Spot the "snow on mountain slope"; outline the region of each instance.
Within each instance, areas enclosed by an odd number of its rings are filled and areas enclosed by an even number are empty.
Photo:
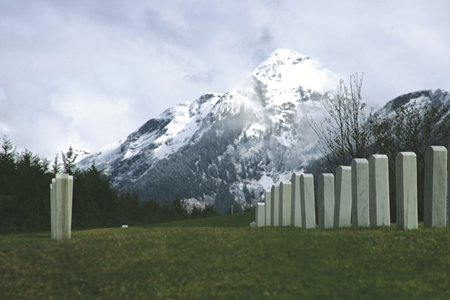
[[[112,183],[118,190],[138,193],[143,199],[151,198],[172,201],[176,196],[193,201],[214,203],[221,213],[232,203],[243,206],[259,198],[264,190],[274,183],[289,180],[292,171],[301,172],[302,168],[318,156],[316,149],[316,136],[309,126],[306,115],[319,119],[323,118],[324,112],[321,100],[325,92],[334,92],[340,78],[315,60],[291,50],[279,49],[273,53],[253,71],[240,87],[222,94],[205,94],[195,101],[183,103],[168,109],[156,118],[150,120],[123,141],[104,148],[80,160],[77,166],[84,168],[94,164],[110,176]]]
[[[203,119],[209,114],[218,97],[216,94],[208,94],[193,102],[186,102],[170,108],[165,111],[155,119],[150,120],[136,131],[129,135],[124,142],[120,141],[107,146],[101,149],[97,152],[89,156],[80,159],[78,165],[82,168],[90,166],[93,162],[101,169],[109,169],[110,164],[119,160],[126,160],[131,158],[146,151],[150,158],[161,159],[173,153],[186,144],[191,138],[200,134],[199,129]]]
[[[273,53],[267,60],[261,63],[257,69],[252,72],[252,75],[257,78],[260,82],[268,87],[267,95],[274,105],[279,105],[289,101],[294,103],[300,99],[304,98],[308,99],[311,98],[311,93],[323,94],[335,89],[339,79],[337,75],[320,65],[317,61],[313,60],[308,57],[295,52],[291,50],[279,49]]]
[[[450,96],[449,92],[439,89],[434,90],[426,90],[409,93],[400,96],[390,101],[384,106],[376,112],[376,114],[385,117],[394,115],[394,110],[401,106],[416,105],[423,103],[431,103],[431,105],[437,107],[443,104],[450,107]]]

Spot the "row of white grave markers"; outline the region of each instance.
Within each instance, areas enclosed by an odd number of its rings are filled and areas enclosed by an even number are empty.
[[[390,226],[389,183],[388,156],[376,154],[367,159],[353,159],[351,166],[339,166],[336,171],[336,177],[332,174],[320,174],[318,180],[318,222],[319,228],[362,227]],[[272,186],[271,190],[265,192],[265,203],[257,203],[256,210],[256,226],[290,226],[306,228],[316,228],[315,211],[314,188],[313,174],[293,174],[290,183],[282,183],[278,186]],[[424,212],[424,227],[445,227],[447,218],[447,195],[450,195],[450,177],[448,173],[450,169],[450,151],[441,146],[430,146],[425,153]],[[412,152],[401,152],[395,157],[397,226],[402,229],[418,229],[417,191],[417,165],[416,154]]]
[[[72,208],[73,188],[73,176],[69,176],[68,174],[56,174],[56,178],[52,179],[52,183],[50,184],[51,220],[51,238],[57,240],[70,239],[71,235]]]

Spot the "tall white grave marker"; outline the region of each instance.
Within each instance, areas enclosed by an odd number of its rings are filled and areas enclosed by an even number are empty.
[[[291,179],[291,225],[295,227],[300,227],[302,226],[301,211],[300,190],[300,176],[294,173],[293,172]]]
[[[395,163],[396,179],[396,195],[397,217],[397,226],[402,229],[417,229],[418,227],[417,191],[417,171],[416,154],[412,152],[401,152],[397,154]]]
[[[336,173],[335,199],[334,222],[334,228],[347,227],[351,227],[351,219],[352,199],[351,176],[351,167],[347,166],[338,166]]]
[[[66,239],[70,239],[71,235],[72,208],[73,186],[73,176],[69,176],[68,174],[57,174],[55,179],[52,180],[51,189],[51,235],[53,239],[61,240]]]
[[[447,185],[447,217],[446,219],[448,223],[450,220],[450,173],[450,142],[447,148],[448,157],[447,160],[447,176],[448,180]]]
[[[318,184],[318,218],[319,228],[333,228],[334,207],[335,199],[334,174],[330,174],[323,173],[319,175]]]
[[[369,214],[369,172],[368,163],[367,159],[353,159],[351,164],[352,180],[352,221],[354,227],[367,227],[370,225]]]
[[[271,192],[270,190],[266,190],[265,193],[265,220],[266,226],[271,226],[271,217],[272,203]]]
[[[302,222],[302,228],[307,229],[316,227],[315,209],[314,188],[314,180],[312,174],[301,174],[300,177],[301,204]]]
[[[291,184],[289,183],[285,183],[281,182],[280,185],[279,190],[280,194],[279,199],[280,197],[280,226],[291,226]]]
[[[431,227],[446,227],[446,221],[447,173],[447,148],[440,146],[431,146],[426,150],[425,155],[424,194],[424,227],[430,228]]]
[[[51,237],[52,239],[56,239],[56,234],[57,230],[56,223],[56,179],[54,178],[53,177],[52,182],[50,185],[50,198],[51,218]]]
[[[369,157],[369,171],[370,175],[369,192],[370,221],[371,227],[384,226],[390,226],[390,217],[389,194],[389,180],[388,157],[385,155],[377,155],[375,154]]]
[[[279,190],[279,186],[277,186],[273,185],[271,191],[271,197],[272,201],[271,202],[272,206],[271,217],[271,226],[280,226],[280,211]]]

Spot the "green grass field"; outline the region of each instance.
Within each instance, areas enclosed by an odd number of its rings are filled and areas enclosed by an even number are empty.
[[[393,228],[322,230],[318,229],[306,230],[295,228],[252,228],[248,225],[255,217],[251,212],[232,215],[139,227],[74,231],[69,241],[57,242],[50,239],[50,233],[0,235],[0,299],[257,299],[450,299],[450,229],[421,229],[413,231],[403,231]]]

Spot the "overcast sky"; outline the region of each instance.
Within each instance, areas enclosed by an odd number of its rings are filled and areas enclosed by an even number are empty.
[[[148,120],[158,115],[171,106],[186,101],[191,101],[208,92],[223,93],[238,85],[263,60],[278,48],[288,48],[309,56],[346,79],[353,73],[364,72],[363,94],[371,106],[380,106],[401,94],[423,89],[450,89],[450,0],[403,1],[318,1],[282,0],[264,1],[238,0],[222,1],[126,1],[0,0],[0,134],[7,136],[21,152],[25,147],[35,153],[53,160],[56,154],[72,145],[76,149],[93,151],[124,138]]]

